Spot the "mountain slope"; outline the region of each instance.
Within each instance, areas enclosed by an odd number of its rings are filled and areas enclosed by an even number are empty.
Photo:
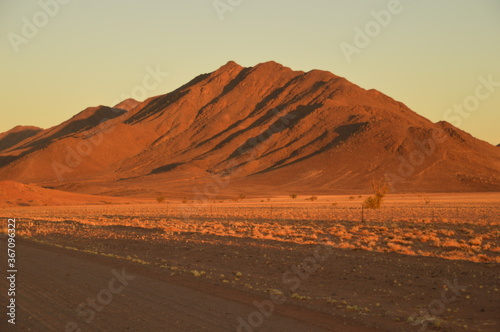
[[[30,126],[17,126],[6,132],[0,134],[0,151],[6,150],[30,137],[31,137],[44,130],[38,127]]]
[[[124,198],[101,196],[72,193],[43,188],[32,185],[28,185],[10,181],[0,181],[0,207],[17,206],[33,206],[76,205],[86,205],[90,204],[94,205],[105,204],[120,204],[143,203],[148,201],[132,200]]]
[[[25,143],[10,149],[9,154],[18,156],[0,168],[0,179],[47,184],[67,190],[120,195],[175,191],[191,193],[213,187],[212,193],[244,191],[249,193],[270,191],[287,193],[292,190],[326,193],[369,189],[371,180],[386,177],[395,191],[488,191],[500,189],[500,154],[494,146],[476,139],[448,123],[433,123],[413,112],[403,104],[375,90],[366,90],[332,73],[316,70],[308,72],[294,71],[273,61],[245,69],[232,61],[213,72],[201,75],[171,93],[147,99],[143,102],[125,101],[112,109],[104,107],[90,109],[82,118],[96,118],[82,126],[81,119],[74,117],[61,125],[38,134]],[[124,109],[116,112],[122,103]],[[0,158],[9,157],[2,152]]]

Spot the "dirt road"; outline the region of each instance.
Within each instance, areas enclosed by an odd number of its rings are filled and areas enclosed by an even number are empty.
[[[246,294],[222,289],[205,290],[192,288],[170,282],[160,276],[121,261],[21,241],[17,243],[16,325],[7,324],[4,312],[1,331],[240,331],[244,332],[256,330],[267,331],[370,331],[365,328],[344,325],[342,321],[318,312],[286,305],[271,307],[265,298],[258,300],[262,307],[262,313],[251,303],[257,299]],[[6,282],[2,282],[0,296],[2,303],[7,303]],[[6,272],[5,255],[5,237],[2,241],[2,273]]]

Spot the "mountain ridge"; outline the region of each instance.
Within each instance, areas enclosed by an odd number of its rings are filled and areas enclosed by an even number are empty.
[[[36,134],[6,151],[0,151],[0,179],[47,185],[65,190],[122,195],[130,188],[137,195],[171,190],[191,193],[194,189],[212,182],[214,175],[231,179],[230,184],[218,192],[244,190],[252,193],[252,186],[267,184],[270,190],[279,191],[302,190],[328,192],[369,190],[371,180],[392,175],[398,180],[394,187],[396,191],[498,191],[500,187],[500,155],[495,147],[477,139],[445,122],[434,123],[412,111],[404,104],[376,90],[366,90],[337,75],[322,70],[296,71],[272,61],[259,64],[253,67],[244,67],[230,61],[211,73],[200,75],[172,92],[149,98],[142,102],[126,100],[111,108],[104,106],[89,108],[62,124]],[[434,151],[415,164],[412,172],[400,172],[401,165],[423,154],[420,142],[431,141],[438,131],[447,139],[436,143]],[[25,150],[28,143],[40,149]]]

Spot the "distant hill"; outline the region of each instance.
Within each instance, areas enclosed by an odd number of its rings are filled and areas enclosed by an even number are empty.
[[[6,132],[0,134],[0,152],[10,148],[30,137],[31,137],[44,130],[38,127],[28,126],[17,126]]]
[[[51,206],[58,205],[83,205],[90,204],[94,205],[103,204],[110,204],[141,203],[141,201],[124,198],[110,197],[73,193],[43,188],[37,186],[24,184],[11,181],[0,181],[0,207],[17,206],[43,206],[47,205]]]

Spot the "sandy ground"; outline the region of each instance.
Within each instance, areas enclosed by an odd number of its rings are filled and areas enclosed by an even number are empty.
[[[16,328],[4,325],[3,331],[64,331],[81,329],[83,331],[229,331],[238,329],[238,317],[245,317],[256,309],[249,303],[253,300],[266,301],[244,293],[216,288],[210,289],[203,285],[192,286],[188,283],[177,283],[161,274],[155,273],[143,268],[138,268],[127,262],[118,262],[114,260],[25,242],[20,242],[19,247],[19,278],[17,282],[19,291],[16,297],[18,305]],[[370,331],[370,329],[346,325],[343,321],[314,311],[284,305],[272,313],[262,326],[262,331],[326,331],[332,328],[359,331]],[[2,299],[5,299],[6,290],[2,289]]]
[[[83,327],[87,327],[75,311],[79,304],[100,291],[112,277],[110,270],[125,267],[140,276],[141,286],[128,296],[128,287],[89,324],[96,329],[116,324],[119,330],[138,330],[145,319],[152,324],[150,330],[158,330],[164,324],[184,330],[236,331],[239,317],[248,322],[258,318],[259,308],[252,302],[272,304],[273,314],[262,319],[255,331],[355,331],[364,329],[386,331],[498,331],[500,323],[500,266],[498,262],[500,240],[498,222],[500,203],[498,194],[414,195],[389,196],[382,210],[366,212],[361,223],[359,206],[364,197],[352,196],[320,196],[314,201],[301,197],[246,198],[238,201],[219,200],[200,205],[172,201],[154,204],[71,207],[22,207],[0,210],[0,218],[16,217],[26,256],[18,258],[24,265],[27,287],[20,277],[20,294],[38,294],[25,302],[30,304],[19,309],[31,313],[18,319],[35,331],[41,326],[55,326],[72,318]],[[175,298],[175,305],[157,296]],[[161,315],[174,315],[178,320],[172,321]],[[154,299],[147,308],[147,298]],[[123,296],[128,299],[120,306]]]

